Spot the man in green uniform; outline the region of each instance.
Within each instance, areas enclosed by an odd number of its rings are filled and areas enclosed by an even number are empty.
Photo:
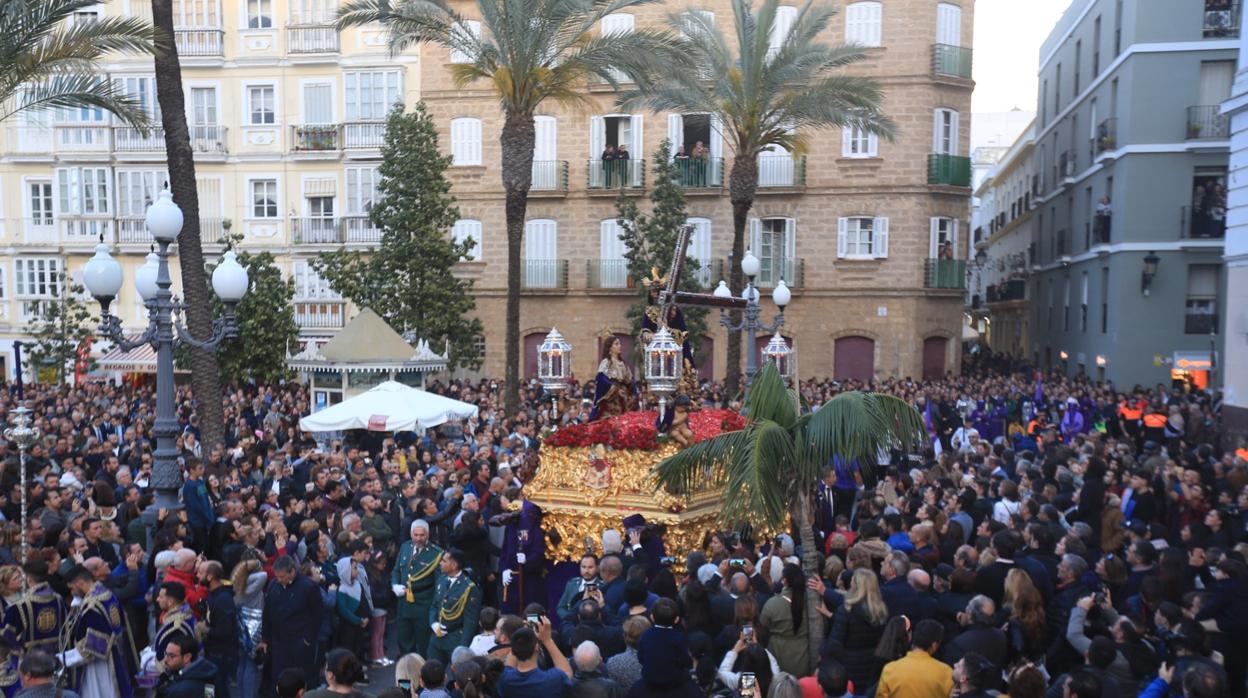
[[[482,592],[462,569],[463,553],[455,550],[449,550],[442,554],[439,576],[433,602],[429,610],[429,626],[433,633],[425,660],[436,659],[445,664],[449,663],[453,651],[456,647],[469,645],[476,632],[482,601]]]
[[[398,614],[397,639],[400,655],[423,651],[428,647],[431,636],[429,617],[437,582],[439,566],[444,551],[429,542],[429,526],[422,518],[411,523],[410,532],[411,540],[402,544],[396,565],[392,573],[392,589],[398,599]]]

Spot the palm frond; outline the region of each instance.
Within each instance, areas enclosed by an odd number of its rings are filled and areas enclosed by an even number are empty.
[[[806,453],[803,459],[805,468],[822,469],[835,455],[845,459],[857,459],[865,476],[871,476],[880,454],[894,448],[913,450],[923,443],[925,431],[921,416],[913,407],[901,399],[885,394],[852,391],[840,394],[825,403],[814,413],[803,417],[797,431]]]
[[[798,417],[798,405],[796,393],[788,388],[774,363],[767,360],[753,378],[745,397],[742,413],[751,420],[769,420],[789,428],[796,424]]]
[[[35,112],[58,108],[97,107],[114,114],[128,124],[145,131],[150,125],[150,118],[139,101],[125,93],[112,81],[104,77],[79,74],[55,76],[45,81],[28,85],[12,99],[4,102],[4,107],[0,108],[0,122],[24,111]]]

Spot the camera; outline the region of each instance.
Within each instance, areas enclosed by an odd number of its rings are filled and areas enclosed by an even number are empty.
[[[660,563],[662,566],[669,567],[675,564],[677,560],[672,556],[664,556],[660,558]]]

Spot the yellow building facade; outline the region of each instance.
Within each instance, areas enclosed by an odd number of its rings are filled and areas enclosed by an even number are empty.
[[[396,101],[412,106],[419,97],[418,51],[391,57],[384,32],[378,27],[338,32],[332,25],[338,3],[327,0],[173,0],[188,125],[194,150],[205,257],[210,262],[219,257],[223,234],[242,235],[241,249],[272,252],[296,283],[296,317],[307,335],[331,335],[349,318],[346,304],[312,273],[309,262],[319,251],[346,246],[365,248],[381,237],[366,217],[375,196],[385,115]],[[56,275],[67,269],[73,279],[102,234],[125,269],[127,282],[114,308],[129,328],[143,327],[147,317],[132,283],[134,269],[141,265],[152,241],[143,226],[143,214],[166,180],[163,130],[145,135],[98,110],[79,109],[17,115],[0,128],[0,367],[13,377],[13,340],[21,340],[44,304],[56,295]],[[107,75],[144,103],[156,124],[160,123],[151,57],[115,56],[102,66]],[[151,17],[148,0],[108,0],[79,20],[105,16]],[[180,287],[179,268],[172,264],[175,294]]]

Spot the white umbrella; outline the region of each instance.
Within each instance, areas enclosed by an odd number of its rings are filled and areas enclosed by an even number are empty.
[[[422,431],[442,424],[452,419],[466,419],[477,415],[479,409],[474,405],[418,389],[393,381],[386,381],[362,394],[322,410],[300,420],[300,429],[309,432],[324,432],[363,429],[374,431]]]

